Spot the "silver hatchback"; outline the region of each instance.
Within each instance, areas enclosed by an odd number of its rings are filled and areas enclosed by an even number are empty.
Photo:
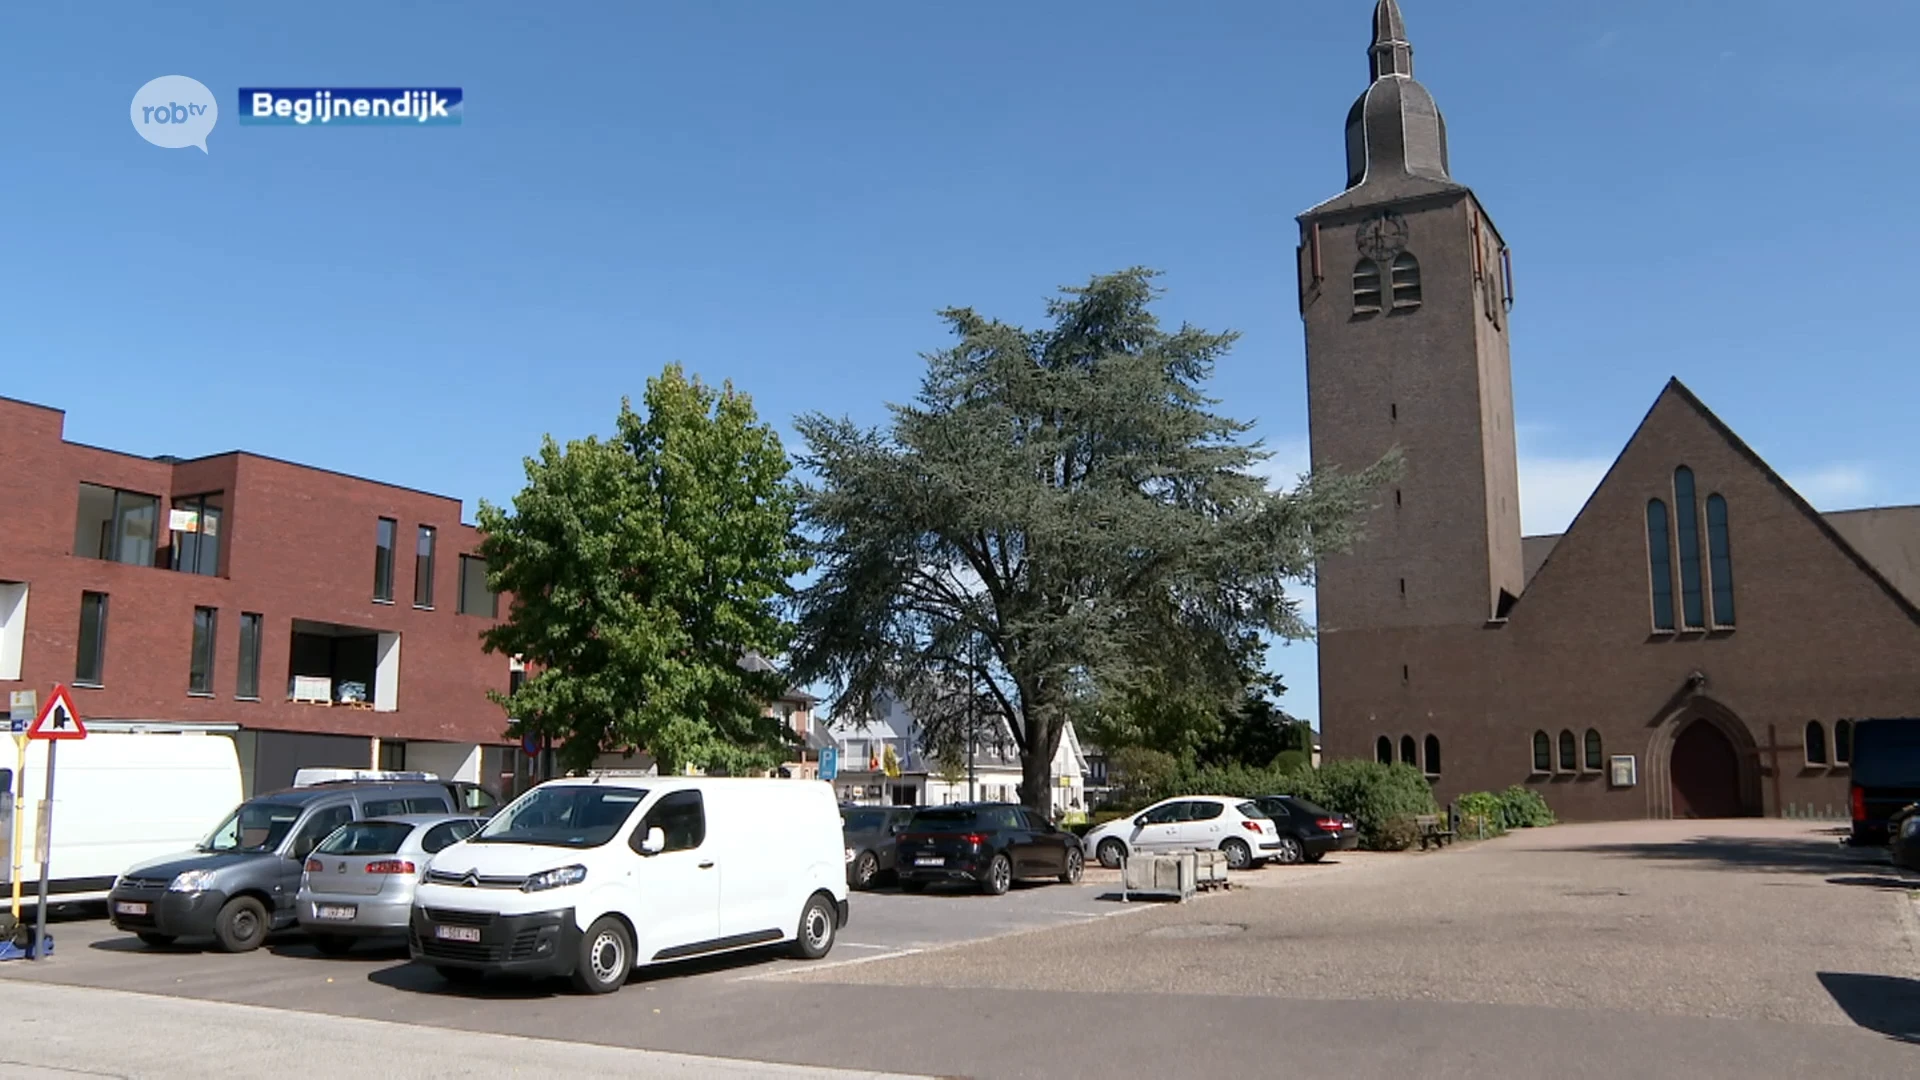
[[[483,817],[441,814],[392,815],[346,824],[329,835],[306,860],[296,903],[298,921],[320,951],[329,955],[345,954],[358,938],[381,937],[405,938],[415,892],[434,854],[472,835],[486,823]]]

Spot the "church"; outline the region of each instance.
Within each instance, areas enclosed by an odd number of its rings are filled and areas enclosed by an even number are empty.
[[[1357,471],[1398,447],[1405,469],[1367,514],[1359,542],[1317,566],[1320,714],[1326,756],[1413,763],[1426,772],[1439,799],[1522,784],[1540,792],[1562,820],[1846,815],[1852,724],[1857,718],[1920,715],[1920,506],[1819,513],[1676,377],[1657,391],[1643,420],[1564,535],[1522,536],[1509,341],[1513,302],[1511,255],[1487,208],[1450,173],[1446,125],[1432,95],[1413,76],[1413,50],[1396,0],[1380,0],[1374,14],[1369,83],[1346,119],[1346,190],[1300,215],[1299,300],[1305,331],[1312,466]]]

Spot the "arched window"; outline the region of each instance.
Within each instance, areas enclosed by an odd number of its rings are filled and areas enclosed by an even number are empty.
[[[1734,601],[1729,542],[1728,511],[1726,500],[1716,492],[1706,499],[1706,510],[1713,623],[1717,627],[1726,628],[1734,625]]]
[[[1674,471],[1674,506],[1679,554],[1683,620],[1687,629],[1700,629],[1705,627],[1701,575],[1701,558],[1698,531],[1698,515],[1693,474],[1687,466],[1681,466]]]
[[[1417,745],[1412,735],[1403,735],[1400,744],[1400,760],[1404,763],[1418,765],[1417,754]]]
[[[1533,737],[1533,771],[1537,774],[1544,774],[1552,771],[1552,750],[1550,738],[1544,731],[1536,731]]]
[[[1379,764],[1392,764],[1393,758],[1393,748],[1391,740],[1386,735],[1380,735],[1376,742],[1376,758]]]
[[[1402,253],[1393,260],[1391,267],[1392,305],[1395,310],[1411,309],[1420,306],[1422,299],[1419,264],[1411,254]]]
[[[1648,501],[1646,513],[1654,628],[1658,630],[1675,630],[1673,600],[1671,541],[1667,506],[1662,500],[1655,498]]]
[[[1424,739],[1425,761],[1425,771],[1427,775],[1438,775],[1441,771],[1441,758],[1440,743],[1436,735],[1430,733]]]
[[[1818,720],[1812,720],[1807,723],[1805,730],[1805,756],[1807,764],[1823,766],[1829,764],[1824,728]]]
[[[1559,737],[1559,770],[1563,772],[1577,771],[1578,766],[1576,738],[1570,730],[1563,730]]]
[[[1833,736],[1833,765],[1849,765],[1851,761],[1852,724],[1850,720],[1842,719],[1835,722]]]
[[[1381,271],[1379,265],[1371,259],[1363,258],[1356,264],[1353,277],[1354,315],[1377,314],[1382,308],[1382,292]]]
[[[1597,772],[1603,770],[1603,749],[1600,733],[1595,729],[1588,729],[1585,735],[1585,766],[1587,770]]]

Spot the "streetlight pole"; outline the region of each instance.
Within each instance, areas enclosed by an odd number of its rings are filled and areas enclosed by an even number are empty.
[[[977,726],[975,717],[977,676],[974,666],[976,662],[976,651],[974,642],[970,637],[968,649],[969,659],[966,715],[967,733],[968,778],[969,802],[977,802],[977,784],[975,754],[976,732]]]

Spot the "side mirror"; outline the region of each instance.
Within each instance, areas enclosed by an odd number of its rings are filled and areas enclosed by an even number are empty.
[[[1142,814],[1133,819],[1133,824],[1137,827],[1143,827],[1148,823],[1146,814]]]
[[[648,830],[640,848],[640,853],[649,856],[657,854],[664,850],[666,841],[663,829],[654,826]]]

